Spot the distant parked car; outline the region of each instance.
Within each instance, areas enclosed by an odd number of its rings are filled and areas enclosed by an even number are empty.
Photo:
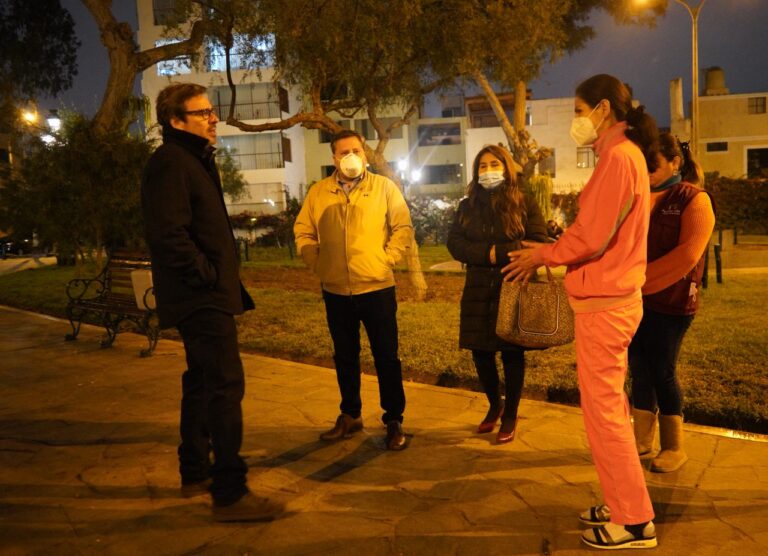
[[[2,257],[4,258],[8,255],[23,255],[28,254],[38,250],[34,247],[32,238],[24,238],[20,239],[12,237],[8,237],[1,239],[2,245],[0,248],[0,252],[2,252]]]

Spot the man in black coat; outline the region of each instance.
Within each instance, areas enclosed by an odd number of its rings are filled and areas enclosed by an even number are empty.
[[[183,339],[188,368],[182,377],[182,392],[179,457],[182,495],[191,496],[211,491],[214,518],[220,521],[251,521],[272,519],[283,510],[279,503],[249,493],[246,480],[247,466],[240,455],[243,430],[241,403],[244,393],[244,375],[239,353],[234,316],[254,308],[254,303],[239,281],[237,248],[225,206],[220,180],[214,157],[217,117],[203,87],[195,84],[172,84],[159,93],[156,105],[157,118],[163,129],[163,143],[152,156],[146,168],[142,184],[142,203],[147,243],[150,249],[157,309],[161,327],[177,327]]]

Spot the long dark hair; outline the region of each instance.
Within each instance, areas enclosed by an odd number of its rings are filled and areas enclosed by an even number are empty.
[[[653,173],[657,168],[658,162],[656,157],[658,152],[659,132],[654,118],[644,112],[644,106],[640,105],[636,107],[632,107],[632,94],[629,88],[616,77],[606,74],[598,74],[582,82],[576,89],[575,95],[591,107],[595,107],[601,100],[608,100],[618,122],[626,121],[628,125],[626,136],[640,148],[646,160],[649,173]]]
[[[660,147],[659,152],[668,162],[672,162],[675,157],[681,157],[680,173],[683,181],[699,186],[703,185],[704,179],[703,172],[699,164],[692,156],[688,142],[680,142],[677,137],[668,132],[664,132],[660,134],[659,143]]]
[[[483,189],[478,180],[480,159],[484,154],[489,153],[501,161],[504,167],[504,183],[499,186],[498,194],[492,196],[492,209],[499,213],[507,236],[511,238],[524,234],[524,224],[523,220],[524,206],[524,197],[518,183],[518,178],[516,170],[517,166],[508,150],[503,147],[494,145],[486,145],[479,151],[474,160],[472,168],[472,179],[468,186],[467,194],[470,205],[474,206],[479,192]]]

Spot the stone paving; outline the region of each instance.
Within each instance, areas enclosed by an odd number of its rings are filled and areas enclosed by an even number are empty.
[[[476,435],[473,430],[486,411],[484,397],[472,392],[408,383],[405,428],[410,436],[408,450],[398,453],[384,451],[375,377],[363,377],[365,432],[335,445],[316,439],[335,419],[339,400],[332,370],[252,355],[243,355],[247,379],[244,450],[250,465],[249,483],[254,490],[284,500],[288,511],[282,518],[267,524],[220,524],[212,521],[208,497],[185,499],[179,496],[176,454],[180,377],[184,369],[182,344],[162,339],[154,356],[140,359],[143,337],[122,333],[111,349],[99,349],[100,329],[85,325],[77,342],[63,342],[68,322],[0,307],[0,554],[142,554],[411,555],[580,554],[597,551],[582,546],[576,514],[601,499],[578,408],[523,400],[517,440],[505,446],[493,445],[494,435]],[[663,475],[647,473],[660,543],[654,554],[740,556],[768,554],[768,444],[762,436],[750,440],[725,437],[714,429],[687,427],[688,463],[679,472]]]

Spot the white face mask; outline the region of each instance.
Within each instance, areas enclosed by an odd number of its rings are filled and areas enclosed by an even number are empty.
[[[488,171],[484,173],[478,175],[478,183],[484,188],[489,190],[493,189],[499,186],[504,182],[504,178],[503,171]]]
[[[585,146],[593,144],[598,137],[596,126],[593,123],[589,117],[597,108],[597,104],[588,116],[581,116],[573,119],[570,130],[570,136],[578,146]],[[603,118],[598,126],[602,125],[605,118]]]
[[[354,153],[349,153],[342,158],[339,163],[340,169],[344,176],[351,179],[357,179],[363,172],[364,167],[362,158]]]

